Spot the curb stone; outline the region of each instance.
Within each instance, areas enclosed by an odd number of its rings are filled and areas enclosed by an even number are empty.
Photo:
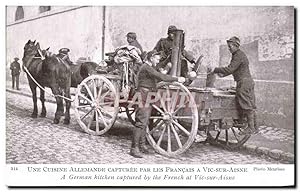
[[[243,147],[246,151],[252,154],[254,154],[256,150],[257,146],[249,144],[244,144]]]
[[[271,158],[278,160],[280,160],[281,157],[283,153],[283,151],[276,149],[272,149],[274,150],[270,150],[269,153],[268,153]]]
[[[32,95],[28,93],[25,93],[18,91],[10,89],[5,88],[7,89],[5,90],[11,93],[17,94],[29,97],[32,97]],[[56,104],[57,103],[53,100],[45,98],[46,103],[47,102]],[[38,98],[39,100],[39,97]]]
[[[254,145],[248,144],[244,144],[241,148],[241,150],[244,150],[251,154],[264,155],[272,158],[276,160],[282,160],[286,161],[290,163],[294,163],[295,158],[293,154],[289,152],[285,152],[281,150],[277,149],[272,149],[265,147],[259,147]],[[6,87],[6,91],[16,94],[22,95],[24,96],[31,97],[31,94],[25,93],[7,88]],[[49,99],[45,99],[46,102],[53,103],[57,103],[53,100]],[[118,119],[124,121],[128,119],[125,117],[119,117]],[[264,126],[268,129],[270,127]]]
[[[262,155],[268,155],[269,151],[270,150],[266,147],[257,147],[256,150],[257,154]]]
[[[272,149],[265,147],[258,147],[254,145],[248,144],[244,144],[241,149],[243,149],[251,154],[264,155],[272,158],[276,160],[282,160],[286,161],[290,163],[294,163],[294,154],[293,154],[289,152],[285,152],[281,150],[277,149]]]
[[[283,153],[282,156],[283,159],[289,162],[294,163],[295,158],[294,160],[294,154],[293,154],[289,152],[287,153]]]

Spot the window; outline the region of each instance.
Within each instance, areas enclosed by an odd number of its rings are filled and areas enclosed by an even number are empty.
[[[42,13],[48,11],[52,10],[51,9],[51,6],[40,6],[39,8],[39,12]]]
[[[15,17],[15,21],[19,20],[24,18],[24,11],[22,6],[18,6],[16,10]]]

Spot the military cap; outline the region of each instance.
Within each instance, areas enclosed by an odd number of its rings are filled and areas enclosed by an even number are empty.
[[[16,60],[16,61],[20,59],[17,57],[15,57],[14,60]]]
[[[126,36],[133,39],[136,39],[137,37],[136,33],[132,32],[129,32],[129,34],[128,32]]]
[[[66,53],[70,52],[70,49],[66,48],[61,48],[59,51],[59,53],[63,53],[68,54]]]
[[[170,25],[168,28],[168,33],[171,33],[177,30],[177,27],[173,25]]]
[[[240,46],[240,39],[238,37],[234,36],[227,40],[227,43],[230,42],[231,42],[237,45],[238,46]]]

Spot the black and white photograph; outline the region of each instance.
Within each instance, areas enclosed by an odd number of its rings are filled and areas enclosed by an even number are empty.
[[[238,187],[254,186],[261,187],[295,187],[296,126],[295,85],[295,30],[296,10],[294,6],[126,6],[91,5],[87,6],[20,5],[6,5],[5,30],[5,116],[5,158],[7,178],[6,186],[135,186],[147,187],[151,186]]]

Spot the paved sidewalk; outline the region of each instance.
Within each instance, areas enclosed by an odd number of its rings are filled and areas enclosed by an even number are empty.
[[[260,129],[260,133],[256,135],[251,136],[251,138],[245,144],[242,149],[250,153],[255,154],[266,156],[279,160],[287,161],[293,164],[294,160],[294,146],[295,138],[294,129],[286,129],[282,128],[270,127],[266,125],[261,125],[259,129]],[[31,97],[31,92],[28,84],[24,84],[20,83],[20,90],[12,89],[11,85],[11,81],[7,80],[6,83],[6,91]],[[46,101],[50,102],[55,103],[55,99],[48,94],[45,93]],[[71,93],[75,94],[76,89],[72,88]],[[52,91],[49,88],[46,89],[50,92]],[[124,119],[123,115],[120,119]],[[37,92],[39,97],[39,90],[38,92]]]

